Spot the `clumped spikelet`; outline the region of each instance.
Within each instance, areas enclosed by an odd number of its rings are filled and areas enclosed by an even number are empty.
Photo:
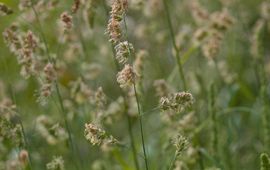
[[[71,9],[72,13],[76,13],[78,10],[80,6],[81,2],[80,1],[82,0],[74,0],[74,2]]]
[[[3,3],[0,2],[0,16],[9,15],[13,13],[13,10]]]
[[[113,44],[117,44],[120,40],[122,35],[121,26],[120,22],[114,19],[110,19],[108,24],[106,33],[109,34],[110,39],[109,39]]]
[[[201,6],[197,1],[192,1],[190,5],[190,10],[191,8],[192,15],[197,24],[203,24],[209,19],[209,15],[208,11]]]
[[[194,33],[193,35],[193,39],[195,46],[198,45],[202,44],[202,43],[207,37],[209,33],[207,29],[208,28],[203,27],[202,28],[198,28]]]
[[[111,12],[110,11],[111,18],[113,18],[120,21],[121,19],[122,21],[123,14],[127,11],[128,5],[128,0],[113,0]]]
[[[188,144],[188,143],[187,139],[183,136],[179,134],[172,140],[173,145],[176,147],[176,155],[179,156],[186,148],[187,150]]]
[[[134,72],[132,67],[128,64],[126,64],[123,69],[123,70],[118,73],[117,76],[117,81],[122,89],[123,88],[124,88],[132,85],[135,81],[135,76],[136,78],[135,72]]]
[[[18,28],[16,24],[12,24],[10,27],[6,28],[4,32],[3,33],[3,37],[5,42],[9,48],[11,52],[18,56],[20,54],[20,50],[22,47],[22,42],[21,38],[18,33]]]
[[[12,146],[17,147],[22,146],[24,143],[23,137],[22,130],[21,126],[19,124],[15,124],[9,120],[4,117],[0,114],[0,137],[1,141],[6,141],[6,143],[8,143]]]
[[[115,46],[116,56],[117,61],[122,64],[124,64],[128,61],[128,57],[133,53],[134,53],[134,48],[132,44],[127,41],[123,41],[125,42],[121,42]]]
[[[95,93],[95,99],[96,105],[98,109],[104,109],[107,102],[106,96],[103,91],[102,87],[99,87]]]
[[[31,31],[28,31],[26,35],[23,39],[23,43],[22,46],[23,46],[21,50],[21,55],[19,61],[19,62],[22,66],[21,71],[21,75],[26,78],[28,78],[32,75],[35,75],[36,73],[36,68],[35,64],[36,64],[34,56],[35,49],[37,48],[37,39],[33,34]]]
[[[183,92],[177,92],[179,93],[174,93],[174,94],[168,97],[161,97],[160,101],[160,105],[161,109],[165,111],[168,110],[172,110],[176,112],[181,112],[191,107],[194,102],[194,101],[193,97],[191,93]]]
[[[115,44],[119,43],[122,35],[121,26],[121,22],[123,18],[123,16],[127,9],[128,5],[128,1],[126,0],[114,0],[112,4],[112,8],[110,12],[110,18],[108,23],[106,32],[109,36],[110,38],[110,42],[114,43]]]
[[[16,106],[12,101],[12,100],[8,98],[5,98],[1,100],[0,103],[0,117],[4,117],[5,119],[9,120],[17,114],[16,110]]]
[[[211,14],[210,19],[211,17],[211,27],[219,31],[226,31],[233,25],[234,21],[234,19],[230,14],[227,9],[223,9],[222,11],[215,12]]]
[[[56,72],[52,63],[48,63],[44,68],[43,71],[45,80],[42,82],[39,96],[38,101],[39,103],[43,105],[47,103],[47,99],[51,96],[53,90],[53,86],[54,82],[56,79]]]
[[[104,130],[100,128],[96,125],[92,123],[87,123],[89,124],[85,124],[85,129],[84,134],[86,139],[93,145],[97,145],[99,146],[104,144],[106,145],[111,144],[115,144],[119,142],[112,136],[107,134]]]
[[[63,12],[60,17],[65,29],[66,30],[70,30],[71,29],[73,24],[72,20],[72,16],[67,13],[68,12]]]
[[[207,59],[211,60],[215,59],[218,55],[220,50],[221,41],[222,39],[220,35],[221,34],[216,33],[214,34],[207,39],[206,43],[203,44],[202,49],[204,55]]]
[[[64,161],[62,157],[63,156],[57,156],[59,157],[54,156],[52,161],[46,164],[46,166],[47,170],[63,170],[65,169],[64,165]]]
[[[137,74],[140,81],[143,78],[144,64],[146,58],[148,54],[147,51],[143,50],[139,50],[136,55],[136,58],[134,62],[134,71],[136,72],[136,76]]]

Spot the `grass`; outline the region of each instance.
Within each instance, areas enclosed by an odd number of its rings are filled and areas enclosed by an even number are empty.
[[[202,0],[184,1],[172,0],[151,0],[147,1],[133,0],[105,1],[92,0],[44,1],[30,0],[28,6],[21,8],[23,1],[12,1],[2,0],[0,4],[0,30],[1,34],[0,45],[0,169],[22,169],[29,170],[40,169],[81,170],[85,169],[102,170],[106,169],[119,170],[168,170],[179,169],[204,170],[211,169],[234,170],[243,169],[248,170],[258,169],[265,170],[269,169],[269,148],[270,144],[269,109],[269,81],[270,65],[268,45],[269,41],[270,2],[266,0],[234,0],[228,1]]]

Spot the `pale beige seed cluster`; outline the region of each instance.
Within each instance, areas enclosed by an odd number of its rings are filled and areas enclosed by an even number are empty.
[[[63,22],[64,27],[66,30],[70,30],[71,29],[73,24],[72,18],[73,17],[66,12],[63,12],[60,17],[61,19],[62,24]]]
[[[120,85],[121,88],[124,88],[132,85],[135,81],[135,73],[132,67],[128,64],[126,64],[123,69],[123,70],[118,73],[117,76],[117,81]]]
[[[173,142],[172,140],[173,144],[176,148],[176,155],[180,155],[186,148],[187,150],[188,144],[188,143],[187,139],[183,136],[178,134],[173,140]]]
[[[116,55],[116,59],[117,59],[119,63],[124,64],[128,61],[128,57],[133,53],[134,53],[134,48],[132,44],[126,41],[122,42],[121,42],[115,46]]]
[[[38,101],[43,105],[47,103],[47,99],[51,96],[53,90],[54,82],[56,79],[56,72],[53,64],[51,63],[47,63],[43,70],[44,76],[44,80],[41,81],[41,87],[39,96]]]
[[[188,108],[190,108],[194,102],[194,100],[192,94],[187,92],[177,92],[179,93],[174,93],[174,94],[168,97],[161,97],[160,101],[160,105],[161,109],[165,111],[168,110],[172,110],[176,112],[181,112]]]
[[[64,164],[64,158],[63,160],[62,156],[54,156],[52,161],[46,164],[46,166],[47,170],[63,170],[65,169]]]
[[[96,145],[100,146],[101,145],[103,147],[108,145],[112,145],[118,143],[118,142],[113,136],[109,135],[106,134],[105,130],[102,129],[96,125],[92,123],[87,123],[89,124],[85,124],[85,129],[84,133],[85,137],[92,145]]]
[[[114,0],[112,4],[112,8],[110,14],[110,18],[109,22],[107,26],[107,30],[106,32],[109,36],[110,37],[110,41],[114,44],[115,44],[119,43],[122,35],[121,26],[121,22],[123,18],[123,16],[126,11],[128,7],[128,1],[126,0]]]

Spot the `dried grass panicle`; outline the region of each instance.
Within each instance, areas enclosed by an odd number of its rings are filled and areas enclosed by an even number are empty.
[[[7,119],[3,116],[0,113],[0,137],[1,141],[6,141],[7,143],[5,144],[8,144],[13,147],[20,147],[24,145],[25,143],[24,138],[23,140],[22,127],[18,124],[14,124],[11,120]]]
[[[160,105],[161,109],[165,111],[168,110],[172,110],[177,113],[180,112],[184,111],[189,108],[191,107],[194,102],[194,101],[193,97],[191,93],[183,92],[179,92],[177,93],[173,93],[175,94],[168,96],[170,97],[161,97],[160,101]]]
[[[98,109],[101,110],[105,109],[105,107],[107,103],[107,98],[102,88],[103,87],[99,87],[95,93],[95,102]]]
[[[110,12],[110,18],[108,23],[106,33],[109,35],[110,39],[110,43],[111,41],[114,45],[115,44],[119,43],[122,36],[121,26],[121,22],[123,18],[124,13],[127,11],[128,5],[128,1],[126,0],[114,0],[112,4],[112,8]]]
[[[118,71],[117,77],[117,81],[119,84],[121,88],[123,88],[131,86],[135,81],[136,75],[132,67],[128,64],[126,64],[123,69],[119,72]]]
[[[3,98],[0,102],[0,117],[4,118],[8,120],[9,120],[17,114],[17,108],[15,104],[13,103],[11,99],[7,98]]]
[[[63,160],[62,156],[54,156],[52,161],[46,164],[46,166],[47,170],[65,170],[64,162],[64,158]]]
[[[81,0],[74,0],[74,2],[71,9],[72,13],[76,13],[79,9],[81,4]]]
[[[218,33],[214,33],[216,34],[212,34],[212,36],[210,36],[202,46],[202,51],[205,57],[210,60],[214,60],[218,55],[220,51],[222,38],[220,34]]]
[[[210,16],[209,12],[203,7],[201,6],[197,0],[194,0],[196,1],[192,1],[190,4],[190,7],[192,15],[195,21],[198,25],[201,25],[208,21],[208,20]]]
[[[53,64],[51,63],[47,63],[43,70],[44,77],[42,78],[45,78],[40,81],[41,85],[39,96],[37,100],[40,104],[44,105],[49,101],[47,101],[48,99],[51,95],[53,91],[54,83],[57,77],[56,76],[56,72]]]
[[[37,59],[35,55],[35,52],[38,47],[39,42],[37,37],[30,30],[26,33],[20,33],[16,24],[13,24],[3,32],[3,36],[6,43],[10,49],[11,52],[15,55],[16,55],[18,62],[21,66],[21,72],[20,70],[21,75],[25,78],[29,78],[32,75],[36,75],[37,73],[36,63],[37,65]]]
[[[176,156],[178,156],[186,149],[187,149],[189,143],[188,143],[187,139],[183,136],[179,134],[172,140],[173,145],[176,147]]]
[[[119,143],[113,136],[107,134],[105,130],[101,129],[99,126],[92,123],[85,124],[85,129],[84,133],[85,137],[92,145],[96,145],[100,146],[105,145],[113,145]]]
[[[210,27],[219,31],[223,31],[222,32],[226,31],[232,26],[234,22],[234,18],[232,17],[227,9],[223,9],[222,11],[215,12],[211,14],[210,19],[211,19],[210,23]]]
[[[116,58],[119,63],[123,64],[127,63],[129,56],[134,53],[134,48],[132,44],[127,41],[123,41],[125,42],[119,42],[115,47],[116,54]]]
[[[37,74],[36,65],[37,62],[35,61],[37,60],[34,55],[34,53],[38,46],[38,41],[31,31],[28,31],[26,35],[23,38],[23,42],[22,46],[23,46],[20,52],[21,52],[19,59],[19,62],[22,66],[21,71],[21,75],[26,78],[28,78],[32,75],[36,75]]]
[[[145,50],[139,50],[136,54],[136,58],[133,65],[134,69],[135,73],[136,71],[136,75],[137,75],[139,80],[141,81],[143,77],[144,65],[146,59],[148,55],[148,52]]]
[[[20,33],[19,33],[17,24],[13,23],[15,24],[13,24],[9,27],[4,30],[3,35],[4,40],[7,45],[12,53],[14,53],[17,57],[20,53],[20,49],[22,48],[22,39]]]
[[[67,13],[69,12],[63,12],[60,17],[61,20],[63,24],[65,30],[70,30],[72,28],[73,24],[72,16],[69,14]]]

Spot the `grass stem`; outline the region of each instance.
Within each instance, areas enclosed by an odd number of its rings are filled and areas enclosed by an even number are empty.
[[[187,91],[187,86],[184,73],[183,71],[183,67],[181,63],[180,57],[180,53],[179,49],[178,49],[176,44],[175,35],[173,29],[173,27],[171,19],[169,10],[167,2],[169,0],[163,0],[164,8],[165,6],[166,17],[168,24],[171,37],[173,45],[173,47],[176,53],[175,57],[177,62],[178,68],[179,73],[183,84],[183,87],[184,91]]]

